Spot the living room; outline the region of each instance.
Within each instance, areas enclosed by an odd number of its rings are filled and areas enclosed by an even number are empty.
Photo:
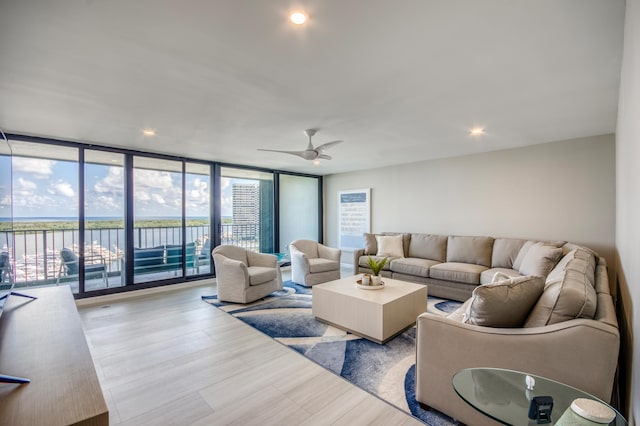
[[[637,163],[640,59],[640,3],[636,0],[610,2],[614,12],[601,15],[597,4],[565,1],[513,9],[497,1],[485,7],[515,19],[482,40],[496,40],[527,20],[520,15],[535,12],[589,24],[621,36],[615,52],[606,52],[606,59],[590,57],[590,51],[608,50],[590,40],[575,40],[573,69],[548,70],[560,56],[533,56],[531,62],[484,62],[477,58],[490,53],[480,52],[470,60],[455,60],[478,79],[464,80],[462,91],[435,90],[454,83],[435,73],[436,60],[404,63],[395,73],[377,66],[384,58],[408,53],[392,51],[395,44],[384,44],[383,55],[372,52],[358,35],[360,65],[332,63],[332,54],[343,56],[343,51],[306,50],[305,36],[296,38],[300,75],[315,67],[335,70],[325,78],[334,81],[341,98],[319,94],[320,75],[313,74],[307,87],[302,77],[283,88],[280,80],[262,79],[250,72],[261,63],[267,75],[285,71],[262,55],[251,60],[239,54],[230,75],[221,72],[205,77],[211,68],[232,66],[197,63],[191,58],[164,69],[130,57],[130,74],[118,67],[121,48],[130,52],[129,40],[148,59],[148,44],[155,35],[162,38],[163,51],[150,49],[163,60],[174,56],[202,27],[171,32],[171,22],[192,19],[191,12],[166,9],[160,20],[136,31],[118,16],[118,9],[97,4],[77,6],[80,13],[71,24],[66,19],[67,8],[52,2],[39,14],[14,5],[3,5],[0,20],[2,52],[8,55],[3,67],[0,128],[9,134],[33,136],[241,165],[322,176],[324,244],[339,247],[338,192],[345,190],[371,188],[371,230],[570,241],[592,248],[606,259],[620,327],[621,347],[618,384],[621,410],[631,425],[639,419],[640,351],[632,333],[640,328],[640,316],[634,302],[640,299],[640,270],[636,261],[640,236],[636,218],[640,212]],[[45,43],[49,26],[72,25],[75,36],[96,23],[96,15],[102,23],[100,58],[91,56],[91,39],[78,50],[50,49],[61,33]],[[326,151],[334,158],[317,165],[286,154],[258,153],[257,149],[300,150],[309,142],[301,130],[319,126],[313,145],[344,138],[344,142]],[[165,87],[163,92],[146,91],[146,102],[125,97],[108,74],[126,78],[133,87],[153,75],[164,85],[167,81],[197,81],[191,89]],[[602,81],[584,83],[590,92],[561,91],[557,86],[581,79],[579,63],[588,68],[601,61],[606,64],[588,78],[604,77]],[[211,108],[221,89],[210,90],[214,80],[221,86],[240,80],[234,96],[248,100],[225,107],[223,102]],[[412,93],[413,73],[424,73],[423,86],[434,80],[431,95],[432,109],[421,109],[421,95]],[[472,24],[474,16],[490,19],[470,2],[456,2],[458,25]],[[231,27],[248,7],[218,7],[215,25]],[[242,51],[252,43],[261,44],[258,30],[247,37],[228,40],[233,48],[212,43],[211,50]],[[321,5],[309,5],[310,30],[331,38],[332,30],[323,26]],[[424,38],[436,36],[437,21],[446,22],[455,9],[435,9]],[[81,63],[88,68],[81,84],[90,95],[78,94],[70,69]],[[376,10],[362,18],[370,25],[390,7],[378,1],[362,8]],[[432,7],[406,3],[387,18],[396,30],[404,25],[395,21],[412,8]],[[526,86],[540,76],[554,76],[543,82],[557,91],[537,93]],[[143,123],[136,121],[147,102],[166,105]],[[242,332],[216,312],[216,330]],[[158,127],[157,139],[134,135],[145,124]],[[515,81],[490,77],[495,68],[511,68]],[[492,94],[503,115],[481,116],[494,110],[482,102]],[[232,137],[219,133],[214,144],[205,133],[225,128],[236,132]],[[296,110],[310,110],[302,114],[282,109],[279,98],[290,99]],[[461,136],[452,142],[441,127],[457,128]],[[468,136],[471,125],[484,125],[484,136]],[[93,133],[103,122],[120,123],[104,133]],[[132,407],[125,407],[122,423],[135,418]],[[130,119],[110,115],[115,109],[129,110]],[[151,301],[121,306],[149,310]],[[278,34],[283,40],[296,30],[283,26]],[[352,261],[349,251],[342,251],[345,271]],[[194,299],[184,305],[199,303],[199,292],[184,290]],[[547,29],[555,36],[562,33],[562,24]],[[351,16],[357,16],[358,6],[344,6]],[[47,12],[52,18],[45,26],[37,23]],[[529,117],[550,110],[539,123]],[[132,10],[131,21],[144,15],[143,10]],[[433,48],[425,56],[446,59]],[[381,422],[396,417],[382,409]],[[216,121],[215,129],[198,126],[206,121]],[[544,38],[543,30],[522,44]],[[162,319],[162,312],[145,312],[151,318]],[[174,400],[176,418],[185,411]],[[473,88],[481,80],[492,90]],[[509,99],[506,94],[520,91],[522,96]],[[517,134],[514,122],[526,121]],[[574,105],[581,104],[580,113],[570,113]],[[410,116],[399,116],[413,108],[418,112]],[[86,315],[100,321],[97,310]],[[292,6],[278,3],[285,14]],[[406,24],[409,38],[416,27]],[[196,310],[202,318],[207,315],[204,307]],[[106,42],[119,29],[123,35]],[[83,102],[64,104],[78,96]],[[162,292],[148,296],[158,302]],[[35,76],[42,76],[41,84],[34,84]],[[505,132],[506,121],[515,127]],[[214,291],[210,280],[205,291]],[[269,351],[281,352],[265,343]],[[451,117],[457,106],[462,112]],[[120,387],[119,399],[127,392]],[[508,48],[519,50],[518,42]],[[458,73],[457,67],[444,72]]]

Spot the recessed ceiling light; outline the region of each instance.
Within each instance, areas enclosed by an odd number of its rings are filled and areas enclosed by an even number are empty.
[[[477,127],[470,130],[470,135],[473,136],[480,136],[484,134],[484,128]]]
[[[313,163],[314,165],[319,166],[321,164],[320,160],[314,160]]]
[[[144,129],[142,133],[146,136],[155,136],[156,134],[154,130],[152,129]]]
[[[298,25],[302,25],[307,21],[308,17],[306,13],[302,11],[294,11],[289,14],[289,20],[294,24]]]

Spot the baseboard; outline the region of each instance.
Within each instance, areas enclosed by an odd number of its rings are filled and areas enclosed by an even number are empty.
[[[187,288],[216,285],[216,281],[213,277],[207,279],[187,282],[178,284],[155,287],[107,295],[77,299],[75,302],[77,306],[85,306],[98,305],[126,299],[160,293],[175,291]]]

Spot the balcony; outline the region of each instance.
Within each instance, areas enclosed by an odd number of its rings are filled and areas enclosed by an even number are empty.
[[[79,254],[79,229],[74,229],[47,230],[9,231],[0,231],[0,251],[9,251],[9,262],[5,276],[11,276],[17,287],[29,287],[62,284],[69,284],[74,292],[79,292],[77,275],[67,275],[61,252],[63,248],[70,249],[74,254]],[[85,265],[104,265],[107,284],[102,274],[87,273],[85,277],[85,292],[110,287],[126,285],[123,278],[124,274],[125,240],[123,228],[98,228],[85,230]],[[182,228],[175,226],[166,227],[134,227],[134,245],[137,251],[154,251],[154,259],[162,263],[162,268],[134,266],[136,280],[139,276],[144,282],[175,278],[182,275],[182,251],[176,251],[174,247],[181,247]],[[185,235],[187,248],[187,275],[205,275],[210,273],[210,261],[209,226],[187,226]],[[223,224],[220,230],[222,244],[236,245],[252,251],[260,251],[259,224],[245,224],[241,225]],[[6,250],[9,241],[14,241],[12,250]],[[137,265],[149,264],[149,260],[141,263],[137,259]]]

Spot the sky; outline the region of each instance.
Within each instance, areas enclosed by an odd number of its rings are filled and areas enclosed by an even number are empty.
[[[78,163],[62,161],[14,156],[12,164],[13,180],[13,214],[15,218],[24,217],[78,217]],[[134,169],[134,210],[136,218],[149,217],[175,217],[181,215],[181,173],[140,169]],[[124,172],[123,167],[91,164],[86,164],[85,169],[86,188],[85,203],[85,216],[90,217],[124,217]],[[209,177],[204,175],[186,174],[186,205],[187,217],[205,217],[209,215]],[[9,217],[9,176],[6,157],[0,157],[0,217]],[[222,216],[232,216],[232,184],[236,179],[222,178]]]

